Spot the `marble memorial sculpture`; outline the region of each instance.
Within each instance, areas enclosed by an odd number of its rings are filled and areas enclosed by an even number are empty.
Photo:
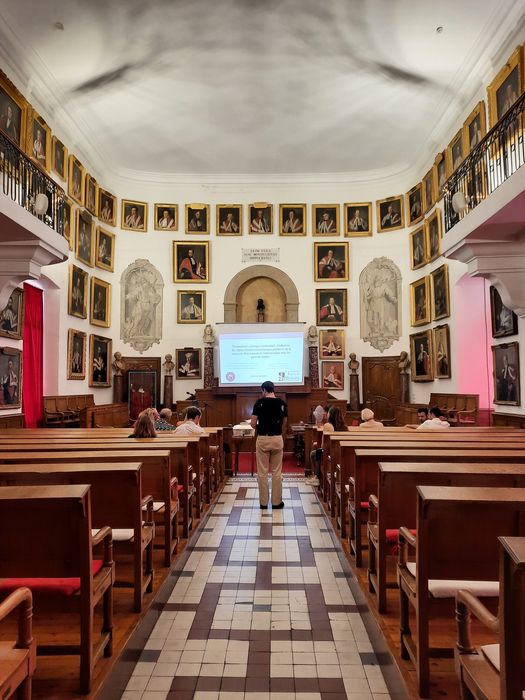
[[[385,257],[373,259],[361,272],[359,283],[360,289],[360,316],[361,338],[382,352],[400,338],[401,332],[401,272],[394,262]]]
[[[121,277],[121,340],[130,345],[141,354],[155,343],[159,343],[162,336],[162,312],[163,290],[164,284],[160,272],[148,261],[144,259],[138,259],[127,267]]]

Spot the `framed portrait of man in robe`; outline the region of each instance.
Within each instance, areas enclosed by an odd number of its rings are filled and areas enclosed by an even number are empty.
[[[450,336],[448,324],[444,324],[434,328],[432,332],[433,333],[434,377],[437,379],[446,379],[451,377],[450,352]]]
[[[318,236],[336,236],[340,235],[339,212],[340,209],[339,204],[330,204],[326,205],[320,204],[314,204],[312,207],[312,225],[313,235]]]
[[[185,232],[188,234],[198,233],[203,234],[210,234],[210,208],[209,204],[195,203],[185,205]]]
[[[345,355],[345,338],[344,331],[340,329],[325,329],[319,331],[319,356],[321,360],[326,359],[344,359]]]
[[[185,242],[173,241],[173,282],[187,282],[192,283],[199,282],[209,283],[209,243],[192,241],[190,242]]]
[[[513,311],[504,304],[496,287],[490,286],[490,293],[491,319],[492,333],[492,337],[499,338],[514,335],[518,333],[518,317]]]
[[[155,203],[154,208],[154,226],[155,230],[164,231],[174,231],[178,230],[178,204],[171,204]]]
[[[362,202],[360,203],[344,203],[345,234],[346,237],[372,236],[372,202]]]
[[[112,226],[116,226],[117,198],[106,190],[99,188],[98,193],[98,218],[104,223]]]
[[[20,149],[24,149],[26,137],[26,128],[28,105],[25,99],[0,70],[0,131],[5,135]]]
[[[87,337],[85,332],[73,329],[68,329],[68,341],[67,380],[84,380],[86,372],[86,347]]]
[[[447,177],[450,177],[457,169],[463,161],[465,156],[464,139],[464,131],[461,127],[450,142],[446,152],[446,165]]]
[[[419,222],[423,216],[423,206],[422,183],[417,183],[406,195],[406,204],[408,215],[408,225],[410,226]]]
[[[432,271],[430,278],[432,293],[432,320],[438,320],[450,316],[450,301],[449,288],[448,265],[445,264]]]
[[[111,297],[111,284],[101,279],[95,277],[91,277],[90,284],[91,288],[90,301],[90,324],[110,328]]]
[[[464,122],[464,142],[466,155],[470,153],[482,140],[486,133],[486,118],[485,103],[482,99],[475,107]]]
[[[177,295],[177,323],[188,323],[201,324],[205,323],[205,304],[206,292],[193,290],[189,291],[185,290],[178,290]]]
[[[440,209],[436,209],[429,218],[425,220],[425,231],[427,255],[428,255],[427,262],[432,262],[440,256],[441,252],[441,240],[442,236],[441,215]]]
[[[115,238],[114,234],[99,227],[97,227],[96,235],[95,256],[95,266],[106,271],[112,272],[114,268],[114,260]]]
[[[411,314],[411,325],[416,326],[423,325],[430,322],[430,305],[429,282],[429,277],[424,277],[410,284]]]
[[[404,227],[403,195],[392,197],[376,201],[377,211],[377,229],[380,233],[399,229]]]
[[[97,216],[98,194],[98,184],[94,177],[88,173],[86,173],[85,178],[85,207],[93,216]]]
[[[266,202],[256,202],[249,205],[249,234],[273,234],[273,205]]]
[[[521,401],[519,359],[519,342],[512,342],[494,346],[492,347],[493,359],[494,395],[494,404],[521,406]]]
[[[243,233],[243,209],[241,204],[218,204],[216,207],[216,235],[221,236],[241,236]]]
[[[348,324],[347,313],[347,290],[342,288],[340,289],[316,289],[316,325],[321,326],[345,326]]]
[[[24,291],[17,288],[11,293],[6,306],[0,313],[0,336],[7,337],[14,339],[21,339],[23,331]]]
[[[489,111],[489,127],[491,128],[507,113],[522,94],[524,86],[522,51],[522,46],[516,48],[505,64],[487,88]]]
[[[78,260],[91,267],[94,267],[95,251],[94,228],[93,220],[87,211],[83,210],[77,209],[76,214],[76,238],[75,255]]]
[[[74,265],[70,265],[69,278],[68,301],[68,314],[81,318],[87,318],[88,281],[88,273],[81,268]]]
[[[410,233],[410,247],[411,265],[412,269],[418,269],[422,267],[426,264],[428,256],[426,242],[425,229],[423,226]]]
[[[336,391],[340,391],[344,390],[344,362],[324,361],[321,364],[321,387]]]
[[[282,236],[306,236],[307,231],[306,212],[306,204],[279,204],[279,219],[280,225],[279,234]]]
[[[316,242],[314,245],[314,281],[325,281],[340,282],[349,280],[349,246],[348,242],[334,243]]]
[[[200,379],[202,375],[201,364],[201,349],[188,347],[189,348],[176,349],[175,353],[176,361],[176,379]]]
[[[435,184],[435,169],[436,168],[432,167],[423,178],[422,185],[423,205],[423,209],[425,214],[430,210],[435,203],[436,199]]]
[[[34,109],[30,108],[28,120],[27,136],[26,141],[26,151],[29,157],[43,169],[48,172],[50,171],[51,161],[51,143],[52,139],[51,130],[45,121]]]
[[[82,165],[74,155],[70,154],[69,156],[68,177],[68,194],[76,203],[82,206],[84,202],[84,169]]]
[[[144,232],[147,232],[147,221],[148,207],[147,203],[143,202],[127,200],[122,200],[121,224],[121,228],[125,230]]]
[[[0,347],[0,410],[20,408],[21,404],[22,390],[22,373],[23,369],[22,362],[22,352],[17,349],[9,347]]]
[[[430,329],[410,335],[410,340],[411,356],[412,360],[411,365],[411,381],[433,381],[432,333]]]
[[[52,138],[51,159],[51,169],[59,176],[61,180],[65,181],[67,176],[67,156],[68,154],[67,149],[61,141],[57,137],[53,136]]]
[[[111,382],[110,361],[112,354],[112,340],[106,337],[90,334],[90,341],[89,382],[88,383],[90,387],[111,387]]]

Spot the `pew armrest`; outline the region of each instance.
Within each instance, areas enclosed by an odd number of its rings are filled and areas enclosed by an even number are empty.
[[[112,531],[111,527],[107,526],[103,526],[92,538],[92,547],[95,547],[103,543],[104,553],[103,566],[113,566],[113,554]]]
[[[370,494],[369,498],[368,519],[368,524],[373,525],[377,524],[377,518],[379,506],[378,497],[374,494]]]
[[[153,510],[154,504],[154,500],[152,495],[147,495],[142,498],[141,507],[141,512],[146,511],[145,524],[148,525],[152,525],[154,521]]]
[[[14,591],[4,600],[0,604],[0,620],[5,618],[18,608],[18,634],[16,644],[16,648],[22,648],[26,649],[30,648],[33,642],[32,631],[32,617],[33,612],[32,602],[33,602],[31,590],[26,587],[20,587]]]
[[[399,530],[399,560],[398,562],[400,567],[406,567],[408,560],[408,551],[409,547],[415,549],[417,542],[417,535],[415,535],[406,527],[402,526]]]
[[[496,634],[499,632],[499,619],[491,613],[471,591],[467,589],[460,589],[456,595],[457,648],[460,653],[474,653],[476,648],[472,645],[471,636],[471,618],[473,614],[483,625]]]

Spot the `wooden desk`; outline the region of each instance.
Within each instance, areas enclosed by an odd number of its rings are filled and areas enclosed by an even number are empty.
[[[243,445],[249,445],[251,460],[251,475],[253,478],[254,472],[254,459],[256,439],[255,434],[252,436],[232,436],[232,443],[235,455],[234,468],[234,475],[237,476],[238,470],[239,454]]]

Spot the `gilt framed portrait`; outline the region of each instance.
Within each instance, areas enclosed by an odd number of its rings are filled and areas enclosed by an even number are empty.
[[[428,257],[426,261],[431,262],[440,257],[441,251],[442,225],[441,218],[441,211],[437,208],[429,218],[425,220],[426,249]]]
[[[48,172],[50,171],[51,161],[51,141],[52,139],[51,130],[45,121],[34,109],[30,108],[28,120],[28,126],[26,144],[26,151],[30,158],[43,169]]]
[[[346,242],[333,243],[335,242],[316,242],[314,245],[314,281],[333,281],[337,282],[349,280],[349,244]]]
[[[89,374],[89,379],[88,383],[90,387],[111,387],[111,382],[110,362],[112,355],[112,342],[111,338],[90,334]]]
[[[339,212],[340,208],[338,204],[331,204],[327,205],[315,204],[312,207],[312,231],[315,236],[321,236],[340,235]]]
[[[421,227],[410,233],[410,243],[411,265],[412,269],[418,269],[422,267],[426,264],[428,255],[427,250],[425,231],[424,227]]]
[[[504,304],[498,291],[494,286],[490,286],[490,293],[492,338],[500,338],[517,334],[518,332],[518,318],[516,314]]]
[[[447,167],[446,163],[445,152],[442,152],[437,155],[435,159],[435,171],[436,201],[440,200],[443,196],[443,188],[446,183],[447,179]]]
[[[205,315],[206,292],[193,290],[177,290],[177,323],[188,323],[201,324],[205,323]]]
[[[188,235],[192,233],[209,234],[210,232],[210,208],[209,204],[195,203],[185,205],[185,231]]]
[[[90,301],[90,324],[108,328],[111,324],[110,316],[111,306],[111,284],[101,279],[95,277],[91,277],[90,284],[91,288]]]
[[[84,201],[84,169],[81,163],[76,158],[73,154],[69,154],[68,179],[68,194],[76,203],[82,206]]]
[[[94,254],[95,250],[94,231],[94,226],[92,217],[84,210],[76,209],[76,236],[75,255],[78,260],[91,267],[94,267]]]
[[[1,380],[0,393],[0,410],[21,408],[23,374],[22,353],[20,350],[10,347],[0,347],[0,376]]]
[[[186,242],[173,241],[173,282],[193,282],[198,281],[206,283],[210,281],[209,270],[209,242],[184,241]]]
[[[403,194],[395,197],[391,197],[376,202],[377,212],[377,227],[379,232],[384,232],[399,229],[404,227]]]
[[[410,352],[412,360],[411,367],[411,380],[416,382],[433,381],[433,364],[432,335],[431,330],[426,330],[410,335]]]
[[[417,183],[406,195],[406,203],[408,215],[408,225],[411,226],[421,221],[423,214],[423,204],[422,183]]]
[[[114,267],[115,235],[112,233],[100,227],[97,227],[96,234],[95,259],[95,266],[113,273]]]
[[[447,177],[450,177],[457,169],[463,161],[465,156],[464,141],[464,131],[462,127],[452,139],[446,151],[446,167]]]
[[[216,234],[219,236],[240,236],[243,234],[242,225],[242,204],[218,204],[216,207]]]
[[[70,250],[74,250],[74,230],[72,218],[73,214],[73,206],[72,202],[69,198],[65,197],[62,201],[61,216],[61,232],[64,238],[68,241]]]
[[[464,122],[464,137],[465,155],[468,155],[472,150],[476,148],[486,134],[486,121],[485,102],[480,100]]]
[[[519,98],[523,91],[523,70],[522,47],[517,47],[494,79],[487,88],[489,111],[489,126],[491,128],[500,120]]]
[[[99,188],[98,193],[98,218],[105,224],[113,226],[116,226],[117,204],[117,198],[106,190]]]
[[[201,362],[201,348],[183,348],[175,350],[176,356],[176,379],[200,379],[202,375]]]
[[[122,200],[121,223],[121,227],[123,230],[127,230],[143,232],[147,232],[147,203],[143,202],[128,200]]]
[[[436,199],[435,188],[435,169],[436,168],[432,167],[423,178],[422,184],[423,206],[423,210],[425,214],[430,210],[435,203]]]
[[[330,290],[322,289],[316,289],[316,325],[321,326],[345,326],[348,324],[347,303],[347,289],[334,289]]]
[[[85,332],[73,329],[68,329],[67,380],[84,380],[86,375],[86,349],[87,337]]]
[[[494,393],[494,404],[521,406],[521,401],[519,359],[519,342],[512,342],[493,346],[492,345],[493,363]]]
[[[360,203],[344,203],[345,234],[346,237],[372,236],[372,202],[362,202]]]
[[[411,325],[416,326],[423,325],[430,322],[430,305],[429,278],[426,276],[410,284],[411,316]]]
[[[448,275],[448,265],[446,263],[433,271],[430,275],[432,294],[432,320],[438,320],[450,316],[449,276]]]
[[[27,113],[29,108],[27,102],[5,75],[0,70],[0,131],[12,141],[16,146],[22,150],[25,146],[27,127]]]
[[[0,336],[16,339],[22,339],[23,329],[24,297],[24,291],[18,288],[13,290],[4,309],[0,313]]]
[[[451,378],[450,351],[450,336],[448,324],[444,324],[434,328],[432,332],[433,334],[433,347],[434,369],[434,378],[439,379],[446,379]]]
[[[250,234],[273,234],[273,205],[266,202],[256,202],[249,205],[249,230]]]
[[[325,329],[319,331],[319,355],[321,360],[326,359],[338,359],[343,360],[345,356],[345,338],[344,331],[340,329]]]
[[[53,136],[52,139],[52,143],[51,154],[52,152],[51,164],[52,170],[59,176],[61,180],[65,181],[67,176],[67,159],[68,153],[65,146],[57,137]]]
[[[305,236],[307,231],[306,216],[306,204],[279,204],[279,219],[280,225],[279,234],[283,236]]]
[[[322,361],[321,364],[321,388],[325,388],[340,391],[344,390],[344,362]]]
[[[155,203],[154,208],[154,226],[155,230],[164,231],[178,231],[178,204],[173,204]]]
[[[80,318],[87,318],[88,281],[88,273],[82,269],[72,264],[69,269],[68,309],[68,314]]]
[[[98,185],[94,177],[88,173],[86,173],[85,178],[85,207],[93,216],[97,216],[98,190]]]

